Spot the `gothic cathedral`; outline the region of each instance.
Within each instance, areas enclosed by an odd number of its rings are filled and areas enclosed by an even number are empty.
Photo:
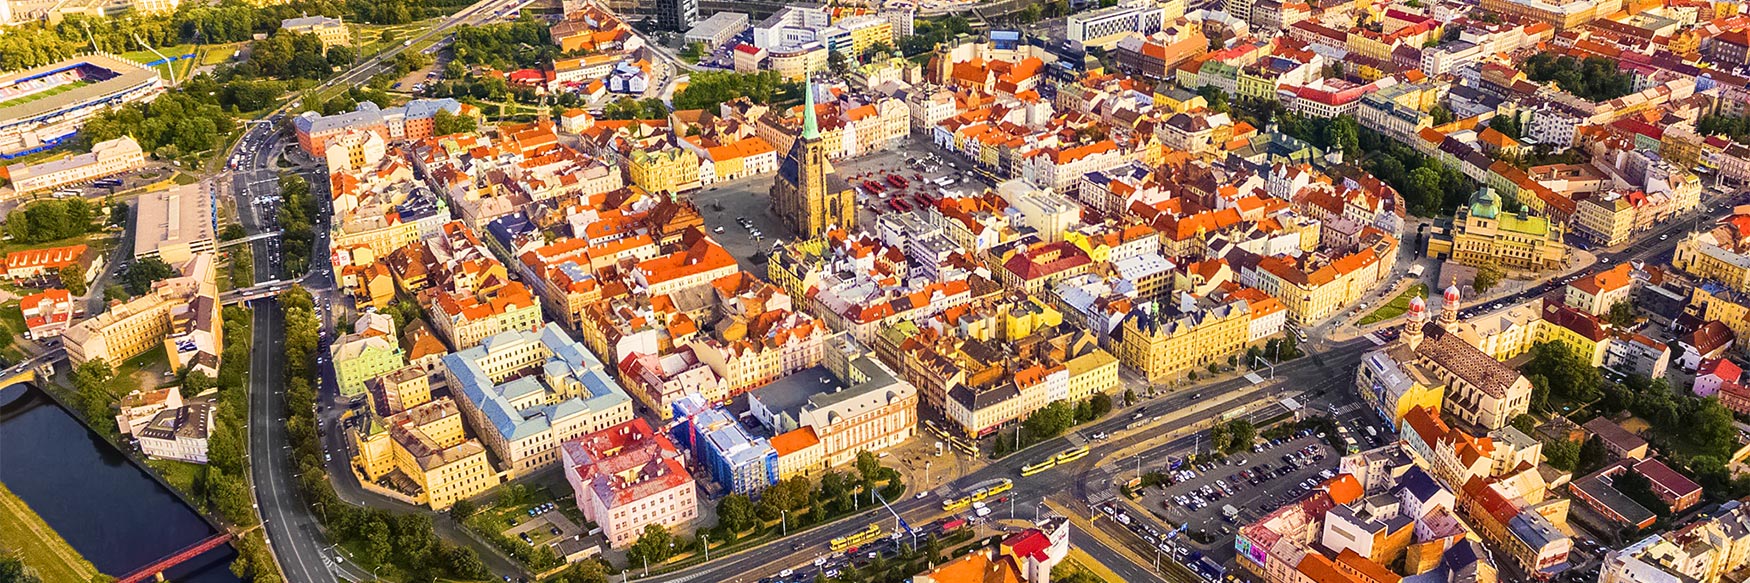
[[[806,85],[803,109],[804,120],[801,134],[781,161],[771,191],[772,211],[795,232],[798,238],[805,239],[819,236],[835,226],[848,229],[855,225],[857,217],[854,192],[851,186],[837,175],[829,162],[817,122],[811,81]]]

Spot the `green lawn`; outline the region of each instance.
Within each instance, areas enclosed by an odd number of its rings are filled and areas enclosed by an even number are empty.
[[[1427,285],[1418,283],[1395,297],[1389,302],[1363,318],[1357,323],[1361,325],[1367,325],[1397,317],[1407,312],[1411,300],[1418,297],[1427,298],[1428,289]]]
[[[146,464],[156,472],[167,482],[192,499],[196,482],[206,473],[206,465],[170,460],[147,459]]]
[[[178,172],[173,178],[173,182],[179,185],[186,185],[193,184],[199,181],[198,177],[188,174]]]
[[[0,550],[18,557],[26,566],[34,570],[43,582],[66,582],[89,581],[100,575],[99,571],[63,539],[20,499],[0,483]]]
[[[165,350],[160,346],[154,346],[152,349],[123,363],[115,369],[114,376],[109,383],[109,390],[117,400],[136,389],[153,389],[174,382],[174,377],[164,377],[163,373],[170,370]],[[135,380],[133,375],[142,371],[149,373],[151,378],[142,383]],[[195,395],[183,395],[188,398]]]
[[[0,357],[10,364],[25,360],[23,350],[18,347],[18,343],[23,337],[26,327],[18,299],[0,304],[0,325],[13,341],[6,343],[5,347],[0,350]]]

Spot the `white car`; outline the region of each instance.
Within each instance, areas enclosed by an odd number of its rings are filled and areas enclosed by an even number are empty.
[[[782,570],[779,574],[780,577],[788,577],[794,574],[793,569],[787,569]]]

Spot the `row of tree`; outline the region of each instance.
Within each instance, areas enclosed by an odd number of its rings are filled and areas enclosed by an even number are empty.
[[[773,485],[764,490],[757,502],[745,494],[731,494],[719,500],[717,507],[719,526],[709,534],[719,544],[732,543],[742,537],[786,529],[794,529],[829,521],[833,518],[880,502],[871,498],[872,493],[878,493],[883,499],[893,500],[903,495],[904,485],[897,471],[882,465],[873,453],[859,452],[853,472],[830,471],[821,476],[818,487],[806,476],[796,476]]]
[[[429,581],[439,578],[481,580],[490,575],[474,550],[448,543],[437,538],[430,516],[418,513],[397,513],[379,509],[357,507],[340,500],[333,491],[323,460],[315,415],[317,373],[315,363],[320,323],[316,316],[312,296],[299,285],[279,296],[284,323],[285,387],[284,396],[289,417],[285,422],[298,472],[298,488],[316,511],[334,542],[354,545],[371,565],[394,565],[411,581]]]
[[[802,84],[786,80],[774,71],[763,71],[756,73],[741,73],[721,71],[700,71],[690,75],[687,86],[673,96],[674,108],[678,110],[702,109],[715,112],[720,104],[744,96],[755,103],[764,104],[788,103],[801,99]]]
[[[1073,404],[1062,400],[1052,402],[1030,415],[1013,431],[999,432],[993,440],[992,458],[1000,458],[1038,442],[1057,437],[1074,426],[1101,418],[1111,412],[1113,405],[1111,397],[1103,393],[1097,393],[1091,397]]]
[[[32,244],[66,239],[91,232],[97,228],[95,209],[83,198],[74,197],[66,199],[46,199],[27,204],[6,215],[5,226],[6,232],[17,242]]]
[[[283,239],[281,267],[284,275],[293,276],[303,273],[309,268],[315,235],[314,217],[318,211],[309,182],[299,174],[285,173],[279,177],[279,188],[283,197],[278,222],[283,231]]]
[[[1543,82],[1553,81],[1562,89],[1579,97],[1594,101],[1605,101],[1626,95],[1634,91],[1633,73],[1622,70],[1617,61],[1603,57],[1587,57],[1583,60],[1568,55],[1554,56],[1550,53],[1538,53],[1524,60],[1520,67],[1532,81]]]
[[[198,475],[187,496],[205,511],[216,515],[226,523],[243,527],[254,526],[258,521],[246,479],[245,434],[248,395],[244,382],[249,363],[251,318],[248,311],[232,305],[222,311],[222,326],[235,339],[226,345],[221,355],[219,377],[214,379],[199,371],[185,370],[179,379],[181,393],[191,397],[216,388],[213,429],[208,442],[208,463]],[[116,384],[115,371],[103,360],[90,360],[76,367],[71,374],[75,389],[74,402],[93,428],[113,439],[119,438],[113,422],[116,401],[122,396],[111,390],[116,385],[132,387],[131,378]],[[275,564],[258,531],[237,541],[238,554],[231,570],[239,576],[258,582],[279,580]]]

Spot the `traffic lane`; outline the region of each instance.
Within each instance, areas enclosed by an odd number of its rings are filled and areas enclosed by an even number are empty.
[[[1138,534],[1116,520],[1102,514],[1093,519],[1093,525],[1107,540],[1103,541],[1091,533],[1072,528],[1071,538],[1074,545],[1087,551],[1098,560],[1125,577],[1126,583],[1137,581],[1184,581],[1188,578],[1181,572],[1182,566],[1174,565],[1171,557],[1164,554],[1157,547],[1150,545]],[[1131,556],[1154,558],[1145,565]],[[1110,543],[1114,543],[1132,555],[1119,553]]]

